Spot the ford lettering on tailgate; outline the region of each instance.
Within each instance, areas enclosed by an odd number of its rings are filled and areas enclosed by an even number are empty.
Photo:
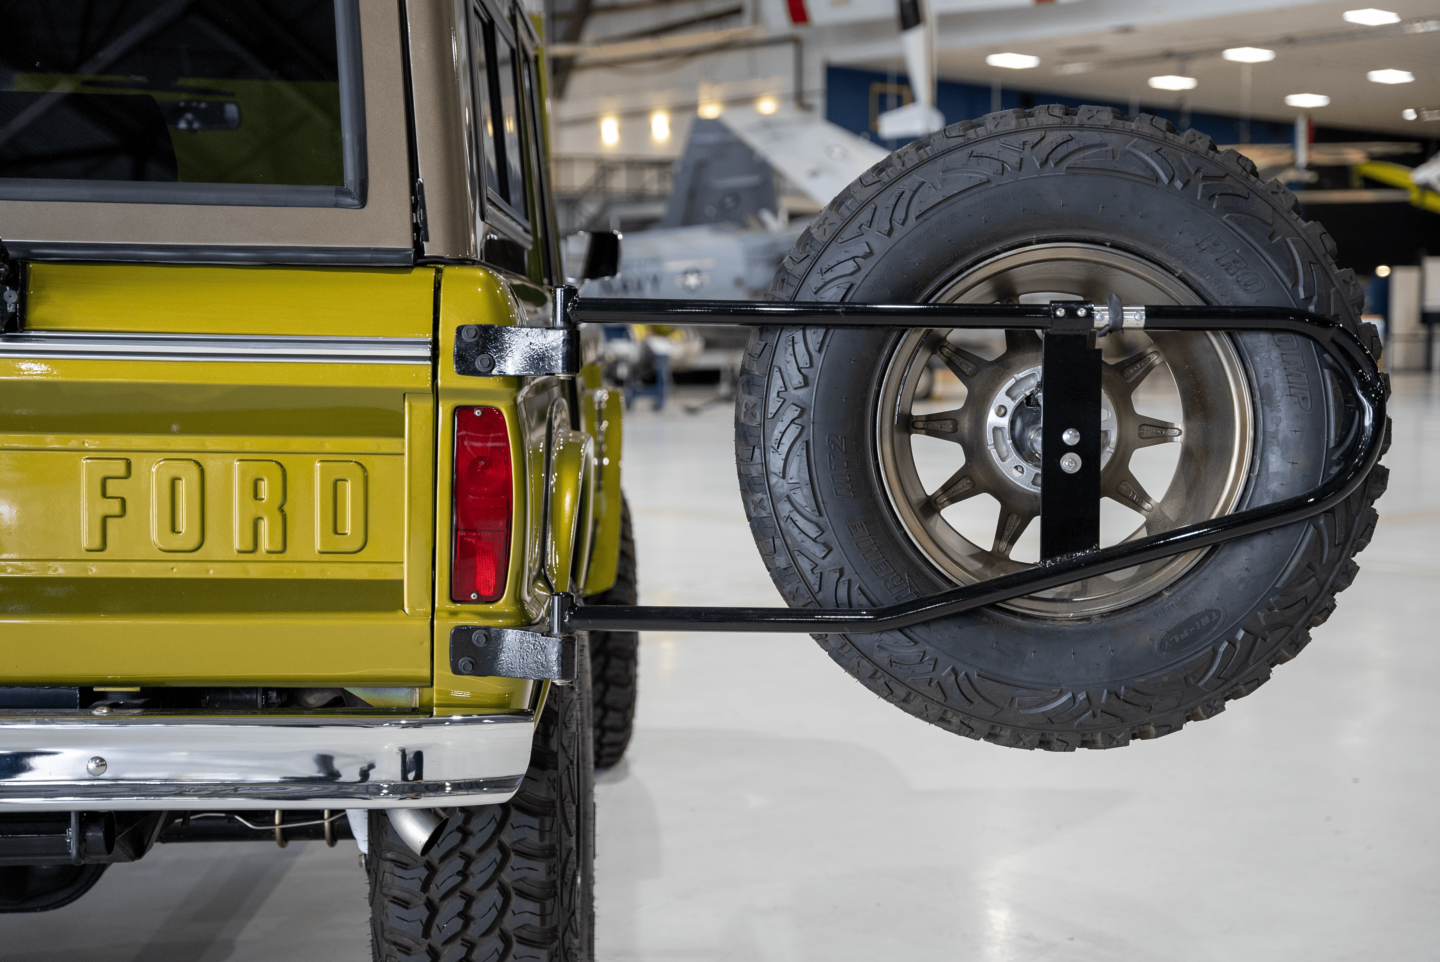
[[[0,510],[0,560],[15,574],[15,562],[45,562],[47,574],[121,574],[110,569],[113,561],[136,567],[136,576],[162,566],[174,574],[176,564],[204,564],[212,575],[238,563],[249,577],[268,574],[255,562],[287,562],[306,566],[397,565],[403,561],[404,442],[369,438],[346,444],[328,438],[313,445],[321,451],[216,451],[224,442],[216,438],[210,451],[165,450],[164,438],[154,451],[128,437],[125,451],[94,438],[82,451],[9,448],[0,453],[0,471],[6,490]],[[301,439],[277,441],[281,448],[303,446]],[[373,569],[359,576],[385,576]]]

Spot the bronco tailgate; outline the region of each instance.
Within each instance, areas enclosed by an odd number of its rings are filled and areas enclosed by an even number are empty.
[[[432,381],[434,270],[35,264],[27,270],[24,330],[0,337],[0,674],[11,683],[427,685],[431,677],[434,427]]]

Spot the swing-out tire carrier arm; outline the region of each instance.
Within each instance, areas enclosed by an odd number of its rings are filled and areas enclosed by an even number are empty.
[[[1305,494],[1105,548],[1047,559],[1028,569],[899,604],[875,608],[835,609],[584,606],[569,597],[558,599],[557,626],[564,632],[641,630],[828,633],[858,633],[894,630],[976,609],[1084,579],[1250,535],[1317,516],[1351,496],[1370,474],[1386,445],[1388,381],[1358,337],[1335,320],[1298,309],[1274,307],[1151,306],[1142,309],[1099,306],[1084,302],[1056,302],[1046,305],[879,305],[614,299],[579,299],[570,307],[570,322],[649,323],[703,322],[745,325],[890,328],[1080,330],[1215,331],[1287,334],[1313,340],[1347,375],[1358,407],[1355,436],[1344,461],[1331,478]]]

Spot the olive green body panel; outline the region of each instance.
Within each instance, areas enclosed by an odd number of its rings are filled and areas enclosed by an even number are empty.
[[[516,679],[460,677],[450,673],[448,643],[450,628],[464,623],[517,627],[530,624],[542,617],[547,594],[534,577],[540,567],[547,410],[564,392],[565,382],[558,378],[472,377],[457,375],[453,364],[456,330],[466,323],[517,325],[527,320],[527,310],[510,285],[493,273],[481,268],[447,266],[442,270],[437,331],[437,420],[441,427],[436,452],[436,504],[445,507],[435,514],[435,543],[444,547],[435,554],[434,709],[437,714],[529,708],[538,691],[534,683]],[[455,410],[460,407],[495,407],[503,413],[511,440],[514,517],[505,595],[491,604],[457,603],[450,599],[452,516],[448,509],[452,501]]]
[[[580,381],[582,422],[584,431],[596,440],[594,502],[588,564],[585,572],[582,595],[596,595],[614,586],[617,576],[621,530],[621,489],[620,485],[623,411],[623,396],[620,391],[603,388],[599,364],[590,364],[582,370]]]
[[[93,357],[0,356],[0,685],[419,687],[419,709],[447,715],[539,708],[546,686],[522,679],[460,677],[448,673],[448,631],[459,624],[527,626],[543,619],[554,588],[600,592],[614,582],[620,530],[620,400],[590,363],[579,377],[460,377],[452,364],[456,327],[466,323],[547,326],[551,320],[550,283],[560,270],[541,156],[532,177],[530,281],[473,266],[490,231],[481,197],[464,3],[360,3],[368,176],[364,206],[355,209],[0,201],[7,240],[25,243],[22,323],[26,332],[95,342]],[[493,605],[450,601],[454,411],[469,405],[498,408],[510,428],[515,510],[506,594]],[[151,359],[104,348],[139,334],[190,338],[204,354],[206,338],[410,339],[427,358],[405,362]],[[447,260],[445,267],[278,266],[274,264],[406,264],[416,254]],[[428,195],[429,224],[410,204],[418,179]],[[54,263],[81,259],[177,261],[173,263]],[[409,37],[411,77],[405,77],[401,43]]]
[[[28,330],[270,335],[427,337],[432,336],[435,269],[391,269],[34,263],[26,268],[26,326]]]
[[[0,513],[0,673],[7,681],[60,684],[278,684],[429,685],[435,428],[432,371],[428,363],[303,363],[0,357],[0,485],[8,509]],[[28,268],[27,330],[120,333],[346,336],[430,334],[435,270],[378,271],[40,264]]]

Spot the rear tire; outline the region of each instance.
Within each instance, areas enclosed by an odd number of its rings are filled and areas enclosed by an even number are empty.
[[[588,663],[582,634],[578,678],[568,686],[551,685],[536,731],[531,764],[516,795],[509,803],[451,809],[442,835],[425,857],[417,856],[396,834],[383,810],[370,812],[368,867],[375,962],[449,962],[514,959],[542,962],[580,962],[593,958],[593,885],[594,813]]]
[[[589,633],[593,695],[594,741],[595,769],[602,770],[612,768],[622,759],[632,735],[638,683],[638,633],[629,631],[595,631]],[[636,554],[628,502],[622,498],[621,540],[616,583],[603,593],[586,598],[586,605],[637,605],[638,601]]]
[[[996,113],[919,139],[867,171],[810,224],[775,276],[771,299],[914,303],[962,297],[978,303],[1063,295],[1098,301],[1132,280],[1181,303],[1294,306],[1341,319],[1378,356],[1378,337],[1358,317],[1362,294],[1352,272],[1334,266],[1334,244],[1319,224],[1302,221],[1294,195],[1277,183],[1262,184],[1248,159],[1149,115],[1129,117],[1108,108],[1052,106]],[[1298,655],[1358,571],[1352,557],[1370,541],[1388,471],[1379,465],[1349,500],[1321,516],[1197,553],[1154,582],[1144,565],[1114,577],[1142,579],[1131,593],[1081,585],[897,631],[815,637],[834,659],[878,696],[944,729],[1006,746],[1055,750],[1117,747],[1212,716],[1267,681],[1274,666]],[[956,411],[912,416],[891,372],[908,362],[901,343],[940,343],[944,337],[890,331],[762,328],[751,337],[736,413],[737,463],[752,533],[776,585],[791,607],[864,607],[902,602],[1023,566],[1009,556],[1039,496],[986,461],[1008,435],[969,430],[991,415],[1016,417],[1019,403],[979,390],[1011,350],[1028,357],[1023,337],[1006,337],[1007,353],[992,359],[952,349],[947,363],[970,392]],[[1226,339],[1238,381],[1201,377],[1178,438],[1204,426],[1204,394],[1251,410],[1230,433],[1251,447],[1230,474],[1242,488],[1213,510],[1221,514],[1313,489],[1332,470],[1353,438],[1353,406],[1312,345],[1292,336],[1243,333]],[[937,435],[964,446],[941,487],[897,490],[886,435]],[[1033,505],[1010,512],[1005,501],[982,546],[934,523],[941,510],[988,490]],[[1172,495],[1145,496],[1131,478],[1113,488],[1164,524]],[[1210,475],[1182,459],[1170,487],[1176,504]],[[1110,364],[1112,376],[1140,383],[1153,360]],[[1066,282],[1052,252],[1064,249],[1079,267]],[[1007,263],[984,287],[964,286]],[[1154,441],[1157,427],[1146,422],[1137,437]],[[934,532],[918,531],[908,517],[922,517]],[[987,490],[977,471],[999,478]]]

